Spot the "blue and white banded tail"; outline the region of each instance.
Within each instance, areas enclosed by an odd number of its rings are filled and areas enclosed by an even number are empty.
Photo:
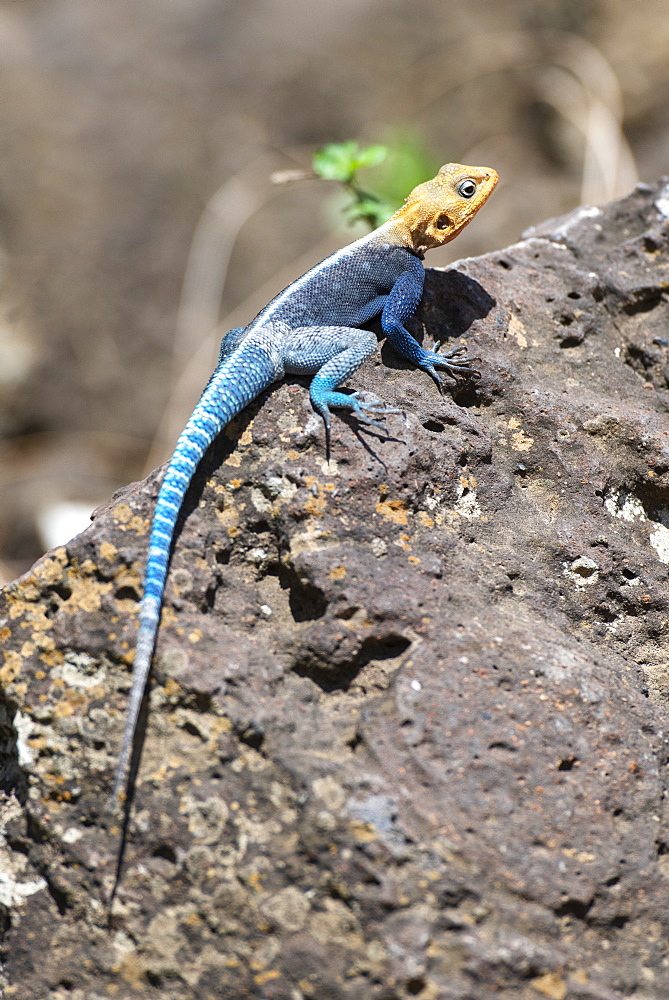
[[[225,425],[274,381],[283,377],[283,362],[272,323],[249,334],[230,356],[220,361],[180,437],[168,466],[158,495],[151,529],[139,619],[139,626],[125,729],[114,781],[113,802],[124,789],[140,710],[150,670],[159,624],[165,585],[176,523],[186,493],[204,453]]]

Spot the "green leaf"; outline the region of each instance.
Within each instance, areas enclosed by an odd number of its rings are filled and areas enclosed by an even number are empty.
[[[339,143],[332,143],[327,145],[313,154],[312,164],[314,172],[325,179],[339,181],[346,184],[351,182],[358,170],[367,167],[376,166],[384,160],[388,151],[386,147],[378,144],[360,148],[354,139]]]
[[[388,148],[382,145],[378,144],[369,146],[359,150],[356,156],[357,169],[375,166],[383,162],[388,154]]]
[[[360,221],[367,223],[374,229],[383,224],[389,218],[394,209],[387,203],[371,197],[363,198],[346,207],[345,212],[347,220],[351,225]]]
[[[340,183],[353,198],[353,203],[344,210],[349,222],[363,222],[373,228],[380,226],[388,219],[410,190],[427,177],[436,173],[430,158],[415,137],[397,132],[387,144],[374,144],[361,148],[355,140],[329,144],[313,153],[312,164],[313,172],[324,179]],[[381,197],[362,189],[358,181],[357,171],[372,167],[373,189]]]
[[[375,194],[397,208],[409,192],[418,184],[435,175],[440,165],[448,159],[448,154],[442,150],[437,160],[426,147],[419,135],[406,128],[395,128],[384,135],[384,147],[389,151],[381,166],[374,168],[369,177],[365,176],[365,184],[372,186]]]
[[[312,165],[315,173],[327,180],[335,180],[345,183],[349,182],[355,174],[358,146],[355,141],[351,140],[345,142],[328,144],[313,154]]]

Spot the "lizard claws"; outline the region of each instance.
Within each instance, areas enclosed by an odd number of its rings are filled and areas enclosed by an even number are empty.
[[[350,394],[349,399],[354,399],[358,405],[352,408],[357,412],[358,407],[371,412],[376,412],[380,414],[399,413],[404,412],[399,408],[390,406],[380,399],[374,398],[370,400],[365,400],[363,393],[357,391]]]
[[[392,413],[403,413],[401,409],[389,406],[379,399],[365,400],[361,392],[354,392],[349,394],[337,393],[332,393],[327,401],[317,400],[314,405],[324,420],[326,435],[326,445],[329,453],[330,423],[330,405],[350,410],[361,423],[379,428],[383,433],[387,435],[387,428],[381,420],[375,419],[373,415],[383,417]]]
[[[439,349],[440,343],[439,341],[431,353],[438,354],[441,358],[448,359],[455,357],[460,354],[463,354],[466,350],[465,346],[460,346],[455,348],[448,352],[442,353]]]
[[[379,420],[374,418],[369,414],[374,414],[378,416],[384,417],[392,413],[401,413],[402,411],[398,408],[389,406],[379,399],[365,400],[360,392],[354,392],[348,398],[353,401],[351,405],[352,411],[360,421],[366,424],[375,426],[385,432],[386,428],[385,424]]]
[[[468,379],[476,379],[481,377],[481,372],[470,366],[475,362],[481,362],[479,357],[462,356],[467,348],[459,347],[447,353],[441,354],[436,351],[422,351],[418,363],[419,367],[428,372],[440,388],[444,386],[435,369],[439,368],[444,370],[446,374],[455,380],[459,378]]]

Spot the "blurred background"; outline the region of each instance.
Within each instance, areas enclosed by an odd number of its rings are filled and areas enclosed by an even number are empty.
[[[580,204],[606,201],[667,172],[669,148],[669,4],[664,0],[340,0],[330,3],[307,0],[0,0],[0,576],[4,582],[25,571],[40,553],[85,526],[87,513],[116,489],[165,461],[215,362],[220,329],[246,323],[273,294],[319,259],[365,231],[347,228],[341,214],[342,195],[324,181],[273,185],[273,172],[309,167],[313,151],[325,143],[349,139],[389,145],[395,157],[359,178],[367,184],[408,189],[450,160],[495,166],[503,180],[488,206],[457,242],[429,256],[433,266],[516,242],[524,228]]]

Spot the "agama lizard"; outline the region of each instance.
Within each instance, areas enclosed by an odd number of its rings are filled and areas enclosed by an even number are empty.
[[[414,188],[403,205],[385,224],[322,261],[276,296],[246,327],[231,330],[222,340],[217,366],[177,443],[160,488],[152,522],[126,726],[114,784],[114,801],[126,787],[126,776],[140,709],[152,662],[175,526],[186,493],[203,454],[225,425],[272,383],[288,373],[313,375],[309,396],[329,435],[331,407],[349,409],[364,423],[378,424],[377,417],[395,411],[378,401],[366,402],[355,392],[349,395],[337,390],[377,348],[377,335],[360,327],[380,314],[383,333],[397,353],[431,375],[441,389],[438,367],[453,377],[472,375],[471,358],[462,357],[462,347],[444,355],[423,349],[404,326],[419,306],[424,282],[423,253],[453,240],[486,202],[499,179],[494,169],[449,163],[441,168],[435,178]]]

